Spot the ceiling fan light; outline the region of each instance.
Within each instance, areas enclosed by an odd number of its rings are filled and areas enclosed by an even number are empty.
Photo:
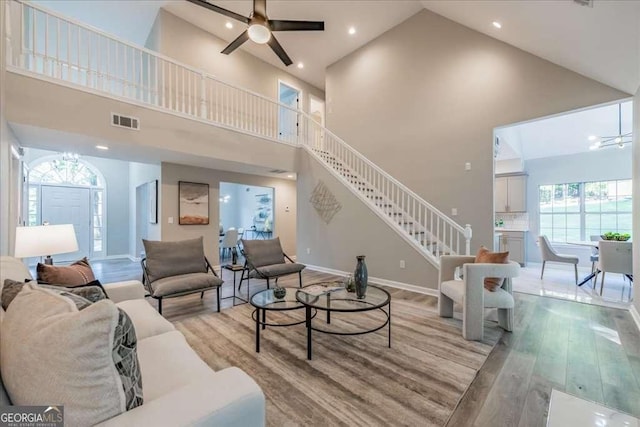
[[[622,138],[619,136],[615,138],[614,141],[619,144],[622,142]]]
[[[271,36],[271,31],[265,26],[261,24],[251,24],[248,29],[248,34],[250,39],[256,43],[261,44],[265,44],[270,40]]]

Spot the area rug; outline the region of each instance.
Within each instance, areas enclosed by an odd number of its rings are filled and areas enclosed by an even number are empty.
[[[486,327],[484,342],[465,341],[461,335],[461,321],[454,319],[441,319],[431,306],[408,299],[394,299],[392,303],[392,348],[387,347],[387,327],[370,334],[355,336],[340,336],[315,333],[313,337],[313,361],[306,360],[306,330],[304,325],[285,327],[268,327],[261,335],[261,353],[255,353],[255,324],[251,317],[253,308],[247,304],[226,309],[219,313],[207,313],[175,322],[177,329],[184,333],[189,343],[204,361],[215,370],[236,365],[253,377],[265,393],[267,404],[266,413],[268,426],[325,426],[329,425],[362,426],[439,426],[444,425],[503,332],[496,327]],[[341,315],[332,313],[331,329],[346,331],[361,327],[370,328],[384,320],[382,312]],[[303,310],[283,314],[268,312],[268,322],[284,322],[302,318]],[[320,312],[314,321],[325,328],[324,313]]]

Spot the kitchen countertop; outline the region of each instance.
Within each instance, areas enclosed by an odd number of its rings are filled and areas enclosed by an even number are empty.
[[[528,229],[520,228],[509,228],[499,227],[495,227],[494,230],[496,232],[526,232],[530,231]]]

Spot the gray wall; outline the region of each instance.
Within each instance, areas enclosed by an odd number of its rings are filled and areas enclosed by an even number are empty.
[[[280,237],[283,249],[288,255],[292,256],[296,254],[296,225],[297,221],[296,198],[296,181],[261,176],[236,173],[169,163],[162,163],[161,182],[161,231],[162,239],[167,241],[195,238],[204,235],[205,253],[212,264],[218,264],[219,256],[218,248],[219,244],[219,188],[220,182],[231,182],[249,185],[271,187],[275,189],[274,202],[274,236]],[[178,181],[186,181],[209,184],[209,225],[179,225],[178,186]],[[173,223],[169,223],[169,218],[173,218]]]
[[[451,21],[427,10],[423,10],[328,68],[326,90],[328,127],[348,143],[446,214],[456,207],[459,215],[454,218],[460,224],[470,223],[473,228],[473,250],[482,244],[489,246],[493,243],[493,131],[495,127],[624,98],[628,95]],[[316,220],[300,217],[304,228],[316,227]],[[465,162],[472,162],[472,171],[465,171]]]
[[[536,159],[525,161],[525,172],[529,175],[527,181],[527,203],[530,225],[530,231],[527,238],[528,262],[541,262],[540,252],[536,242],[539,231],[538,189],[540,185],[576,182],[582,182],[627,179],[632,178],[632,159],[631,152],[628,147],[625,149],[611,148],[565,156]],[[582,265],[590,265],[589,258],[590,250],[578,248],[570,245],[557,245],[562,247],[559,252],[578,255]]]
[[[224,55],[220,53],[229,43],[162,9],[157,16],[146,46],[181,62],[206,71],[223,80],[253,91],[273,99],[278,99],[278,79],[302,90],[302,106],[308,111],[310,93],[317,97],[324,100],[324,92],[320,89],[305,82],[282,70],[267,63],[240,49],[235,51],[230,55]]]
[[[138,242],[136,231],[136,214],[137,210],[136,195],[136,188],[141,185],[156,180],[160,181],[161,171],[160,165],[131,162],[129,164],[129,186],[128,190],[129,198],[129,231],[128,252],[131,257],[136,258],[140,257],[141,242]],[[161,223],[159,220],[157,224],[147,224],[147,239],[152,240],[161,240]],[[158,194],[158,217],[160,220],[160,208],[161,204],[160,200],[161,194],[159,181]]]
[[[634,216],[633,231],[632,238],[633,236],[634,269],[634,277],[640,277],[640,185],[640,87],[634,97],[633,109],[634,113],[633,128],[634,141],[632,145],[633,153],[633,208]],[[640,311],[640,286],[636,285],[634,288],[634,305],[637,311]]]
[[[82,156],[83,160],[96,167],[104,176],[106,183],[106,211],[107,251],[106,256],[129,255],[129,166],[127,162],[96,157]],[[34,149],[28,149],[24,159],[26,163],[30,163],[44,156],[57,154],[56,152]]]

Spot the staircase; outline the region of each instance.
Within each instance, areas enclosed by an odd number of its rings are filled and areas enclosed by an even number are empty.
[[[0,5],[7,8],[6,42],[8,71],[55,82],[119,100],[157,109],[275,142],[297,146],[307,151],[410,245],[435,266],[439,267],[439,257],[444,254],[469,254],[472,231],[469,225],[462,227],[380,168],[302,111],[294,109],[261,95],[222,81],[205,72],[177,62],[156,52],[134,45],[33,4],[12,0]]]

